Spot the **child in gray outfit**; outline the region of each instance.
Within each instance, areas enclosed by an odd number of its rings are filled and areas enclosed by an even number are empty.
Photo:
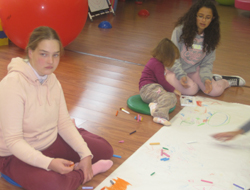
[[[153,59],[152,57],[146,65],[142,73],[139,84],[140,94],[141,97],[144,102],[149,103],[150,111],[154,122],[159,123],[165,125],[171,125],[169,121],[169,109],[175,106],[177,101],[175,94],[180,95],[182,94],[177,90],[170,84],[166,81],[165,76],[165,67],[171,68],[173,66],[175,59],[179,58],[179,51],[172,41],[166,38],[164,38],[156,47],[152,52]]]

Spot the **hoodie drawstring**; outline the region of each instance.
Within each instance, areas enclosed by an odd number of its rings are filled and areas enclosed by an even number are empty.
[[[47,81],[44,85],[46,86],[47,90],[47,95],[46,93],[47,99],[49,106],[51,106],[50,97],[50,93],[48,88]]]
[[[42,86],[45,86],[46,88],[46,98],[48,102],[49,106],[51,106],[50,95],[49,88],[47,82],[45,82],[45,83],[41,85],[38,79],[36,82],[37,86],[36,84],[37,92],[37,96],[39,103],[40,107],[42,105],[42,101],[41,94],[42,94],[41,90]]]
[[[37,79],[36,84],[37,85],[35,85],[37,89],[37,98],[39,102],[40,107],[42,105],[42,101],[40,95],[41,97],[41,91],[40,87],[41,89],[40,84],[40,83]],[[37,80],[38,82],[39,84],[37,84]]]

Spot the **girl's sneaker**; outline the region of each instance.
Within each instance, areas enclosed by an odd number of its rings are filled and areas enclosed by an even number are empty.
[[[213,78],[216,82],[217,81],[222,79],[222,76],[217,74],[213,74]]]
[[[169,121],[163,118],[158,117],[154,117],[153,120],[154,122],[162,124],[165,126],[170,126],[171,124]]]
[[[230,86],[239,86],[237,87],[241,86],[244,86],[246,83],[244,79],[242,77],[238,76],[222,76],[222,78],[228,81]]]

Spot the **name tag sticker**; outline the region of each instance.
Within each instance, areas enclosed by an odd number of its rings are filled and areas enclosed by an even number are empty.
[[[194,44],[193,43],[192,48],[195,49],[202,50],[202,45]]]

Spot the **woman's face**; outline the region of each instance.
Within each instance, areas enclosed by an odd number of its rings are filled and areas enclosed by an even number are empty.
[[[34,51],[30,49],[28,51],[29,59],[30,63],[32,66],[40,76],[48,75],[54,72],[58,65],[60,60],[60,49],[59,42],[56,40],[50,40],[45,39],[47,40],[42,40]]]
[[[202,9],[201,7],[197,13],[196,22],[198,30],[199,35],[200,34],[203,33],[204,29],[208,27],[211,22],[213,18],[213,14],[211,9],[206,7],[202,7]]]

